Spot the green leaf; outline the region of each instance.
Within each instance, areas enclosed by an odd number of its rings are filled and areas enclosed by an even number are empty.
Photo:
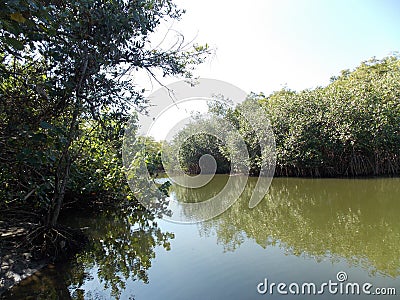
[[[40,123],[40,127],[44,129],[54,129],[54,126],[49,123],[45,121],[41,121]]]
[[[42,133],[36,133],[38,134],[34,134],[32,138],[33,138],[34,141],[42,141],[40,142],[46,141],[47,138],[46,134]]]
[[[14,49],[19,50],[23,50],[24,48],[24,44],[20,41],[17,39],[10,37],[6,37],[5,39],[7,44],[13,47]]]

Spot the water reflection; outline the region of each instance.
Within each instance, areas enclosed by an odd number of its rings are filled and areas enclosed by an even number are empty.
[[[77,215],[69,217],[65,222],[78,227],[90,226],[88,231],[91,241],[86,250],[78,254],[75,261],[65,265],[58,265],[57,269],[49,268],[45,269],[12,290],[3,297],[10,299],[22,299],[29,295],[30,297],[34,296],[38,299],[101,299],[100,295],[96,295],[96,291],[83,287],[85,283],[93,280],[93,276],[97,277],[101,284],[98,288],[108,290],[110,295],[105,298],[119,298],[122,291],[126,288],[127,282],[139,280],[145,283],[150,282],[147,273],[155,256],[155,248],[160,246],[168,250],[170,249],[170,239],[175,238],[172,233],[164,232],[159,228],[153,216],[144,210],[137,210],[127,207],[117,211],[96,216],[95,223],[91,217]]]
[[[331,179],[322,180],[276,178],[273,182],[269,193],[257,207],[249,209],[248,204],[256,179],[250,179],[244,192],[239,200],[226,212],[213,220],[200,224],[201,235],[217,234],[218,242],[224,246],[225,251],[235,251],[247,238],[254,239],[256,243],[265,248],[271,245],[277,245],[282,248],[289,254],[311,257],[317,261],[328,258],[334,262],[344,257],[352,265],[362,266],[373,276],[376,272],[393,277],[400,275],[400,223],[398,218],[400,210],[400,179],[369,179],[353,180]],[[172,190],[178,198],[184,196],[194,201],[203,199],[216,192],[214,188],[206,188],[189,191],[181,191],[176,185]],[[217,176],[211,186],[221,186],[226,178]]]
[[[80,215],[70,216],[65,220],[68,225],[87,227],[92,241],[88,248],[71,263],[41,272],[7,294],[9,299],[23,299],[28,295],[38,299],[101,299],[120,298],[126,299],[138,292],[139,299],[174,299],[173,295],[180,299],[207,299],[211,297],[222,299],[229,290],[225,289],[227,282],[232,289],[229,299],[250,299],[256,283],[267,274],[272,278],[290,281],[302,281],[305,273],[316,272],[313,278],[331,278],[337,267],[350,272],[353,266],[363,274],[352,273],[352,278],[362,281],[365,275],[375,276],[377,286],[382,275],[394,278],[400,276],[400,223],[398,218],[400,210],[400,179],[317,179],[277,178],[273,180],[269,193],[258,206],[249,210],[248,205],[256,179],[250,178],[244,193],[225,213],[209,221],[193,225],[179,225],[162,222],[162,228],[170,228],[176,235],[161,230],[151,214],[129,208],[94,216]],[[180,201],[195,202],[204,201],[220,191],[227,181],[227,176],[216,176],[206,187],[198,189],[184,189],[174,185],[170,187],[169,195]],[[325,263],[317,262],[330,260],[335,267],[327,268]],[[158,250],[171,248],[168,254]],[[299,270],[292,270],[294,262]],[[157,263],[152,267],[157,252]],[[344,260],[348,262],[348,267],[342,265]],[[191,215],[197,212],[182,211]],[[281,269],[275,273],[278,264]],[[180,298],[175,293],[180,290]]]

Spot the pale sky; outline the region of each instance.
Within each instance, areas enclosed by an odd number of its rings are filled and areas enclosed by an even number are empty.
[[[221,0],[208,0],[196,1],[175,0],[176,4],[187,11],[181,21],[172,24],[172,28],[182,33],[188,41],[194,38],[196,43],[202,44],[207,43],[216,49],[216,56],[197,68],[195,75],[202,77],[224,80],[237,86],[247,92],[263,92],[267,94],[284,86],[297,90],[328,84],[331,76],[338,75],[341,70],[356,67],[362,61],[373,57],[382,58],[391,52],[400,50],[400,1],[394,0],[278,0],[274,1],[262,0],[235,1]],[[170,25],[163,24],[158,33],[165,32]],[[151,88],[148,82],[142,82],[147,89]],[[176,79],[166,79],[165,83],[176,81]]]
[[[400,1],[396,0],[252,0],[245,1],[209,0],[196,1],[190,0],[175,0],[176,4],[187,12],[180,21],[161,25],[152,38],[154,45],[158,45],[168,30],[172,29],[163,45],[168,48],[168,42],[176,41],[176,32],[183,34],[187,43],[194,39],[194,43],[210,45],[216,52],[205,64],[198,66],[194,74],[199,77],[223,80],[238,87],[248,93],[252,92],[269,94],[284,87],[299,90],[327,85],[331,77],[339,75],[341,70],[354,68],[362,62],[374,56],[381,58],[400,49]],[[160,140],[176,123],[190,115],[186,108],[178,112],[172,105],[170,111],[165,111],[164,116],[158,116],[151,135]],[[148,96],[160,87],[154,80],[150,83],[147,75],[140,74],[134,79],[140,88],[145,88]],[[177,78],[160,78],[163,84],[176,83]],[[165,107],[173,103],[171,99],[171,103],[165,103]]]
[[[156,117],[149,130],[148,135],[153,137],[155,140],[160,141],[165,140],[170,141],[178,131],[191,121],[191,116],[197,113],[203,114],[207,112],[208,108],[205,102],[202,102],[188,99],[190,100],[182,102],[178,104],[171,104],[167,107],[164,110],[161,114]],[[183,120],[188,120],[181,124],[180,122],[185,121]]]

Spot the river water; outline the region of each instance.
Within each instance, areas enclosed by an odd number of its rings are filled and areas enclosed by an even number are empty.
[[[235,299],[377,299],[398,299],[400,292],[400,178],[368,179],[317,179],[275,178],[266,197],[253,210],[247,207],[256,178],[250,178],[246,189],[239,200],[223,214],[209,221],[187,225],[173,223],[154,218],[147,213],[124,209],[91,215],[80,212],[68,215],[63,221],[68,225],[85,228],[91,242],[86,249],[70,262],[45,268],[9,291],[4,297],[11,299]],[[201,201],[218,193],[227,181],[227,176],[217,175],[205,188],[189,190],[172,185],[169,196],[181,201]],[[395,289],[396,295],[377,296],[378,293],[393,293]]]

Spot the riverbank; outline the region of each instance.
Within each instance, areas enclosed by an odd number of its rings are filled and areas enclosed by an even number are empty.
[[[84,228],[76,228],[70,224],[60,223],[68,226],[59,225],[53,230],[58,230],[59,234],[51,236],[51,230],[41,225],[41,221],[38,214],[30,213],[31,210],[27,208],[15,207],[16,208],[0,211],[0,296],[17,284],[44,268],[55,263],[61,263],[67,261],[82,249],[88,242],[88,238],[84,232]],[[112,201],[109,199],[101,200],[93,196],[84,198],[86,201],[67,200],[60,214],[61,220],[71,212],[84,211],[86,215],[96,215],[106,210],[114,209],[130,204],[119,201]],[[40,236],[49,235],[49,232],[52,239],[40,238]],[[44,248],[46,243],[46,239],[48,247]]]
[[[65,261],[81,250],[88,240],[80,228],[71,228],[60,225],[52,228],[42,225],[40,218],[36,215],[29,213],[29,208],[25,211],[20,208],[15,208],[2,211],[0,215],[0,296],[6,291],[30,276],[44,267],[56,262]]]
[[[27,234],[29,233],[30,229],[39,225],[29,222],[18,222],[14,221],[0,221],[0,295],[13,286],[42,268],[50,262],[49,258],[43,258],[39,259],[34,257],[33,253],[25,247],[20,247]]]

